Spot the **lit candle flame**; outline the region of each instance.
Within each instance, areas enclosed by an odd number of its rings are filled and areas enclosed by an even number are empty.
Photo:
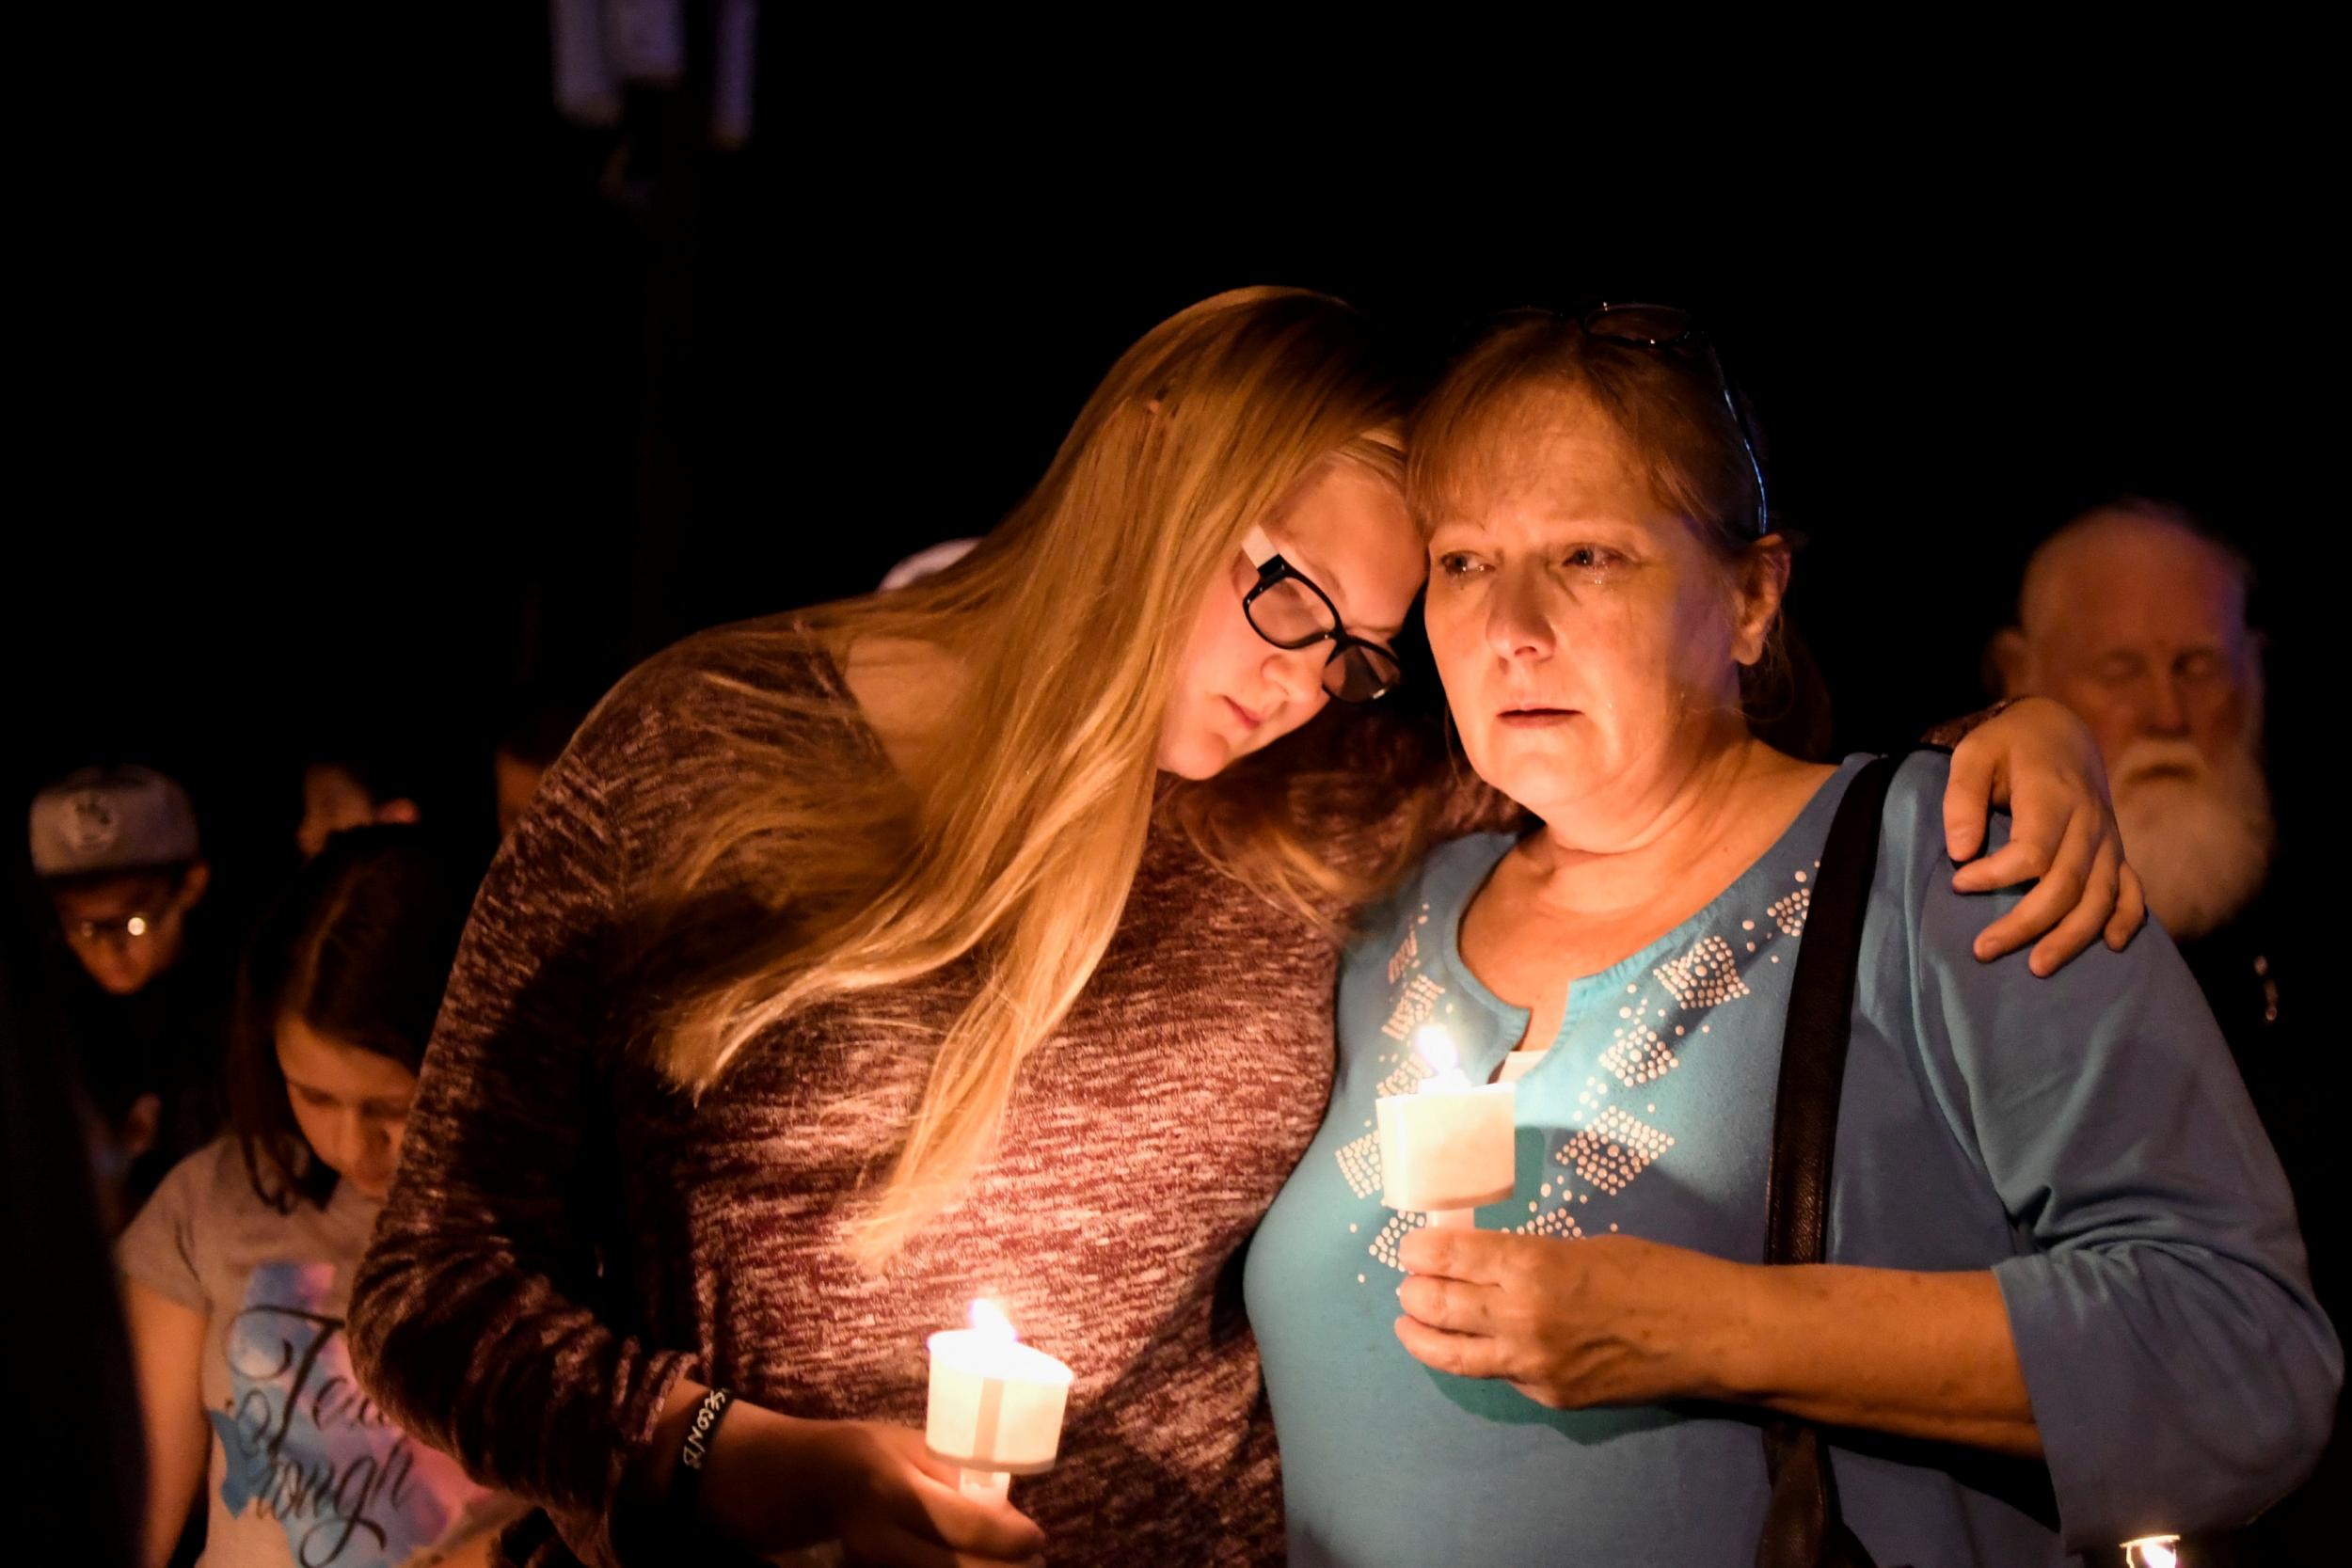
[[[2133,1568],[2176,1568],[2180,1561],[2178,1547],[2179,1537],[2175,1535],[2161,1535],[2136,1539],[2123,1544],[2127,1563]]]
[[[1450,1086],[1467,1084],[1461,1069],[1459,1055],[1448,1031],[1442,1025],[1429,1024],[1421,1028],[1414,1037],[1414,1049],[1432,1073],[1422,1086],[1443,1084]]]
[[[1442,1025],[1431,1024],[1421,1028],[1414,1037],[1415,1050],[1433,1071],[1440,1073],[1459,1069],[1459,1056],[1449,1033]]]
[[[970,1309],[970,1319],[973,1329],[980,1334],[1008,1342],[1017,1340],[1017,1335],[1006,1315],[994,1303],[984,1298],[975,1298]]]

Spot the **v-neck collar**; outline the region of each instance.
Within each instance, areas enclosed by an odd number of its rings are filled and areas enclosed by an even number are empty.
[[[1559,1026],[1545,1049],[1546,1059],[1572,1037],[1591,1008],[1618,991],[1631,974],[1642,973],[1690,943],[1701,927],[1710,924],[1720,907],[1754,881],[1771,875],[1792,841],[1825,836],[1827,820],[1867,756],[1847,757],[1820,784],[1781,834],[1728,884],[1679,925],[1598,972],[1571,978]],[[1438,958],[1454,988],[1491,1015],[1500,1026],[1491,1039],[1462,1054],[1473,1081],[1491,1081],[1510,1049],[1498,1043],[1521,1039],[1532,1019],[1532,1010],[1509,1004],[1490,990],[1471,971],[1459,951],[1460,928],[1468,910],[1502,861],[1522,839],[1496,834],[1492,853],[1479,865],[1459,897],[1437,919]]]

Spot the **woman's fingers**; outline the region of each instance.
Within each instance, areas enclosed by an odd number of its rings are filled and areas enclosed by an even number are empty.
[[[2060,870],[2071,842],[2088,828],[2101,829],[2101,834],[2085,837],[2079,846],[2079,869],[2087,871],[2093,849],[2106,826],[2104,805],[2087,787],[2067,788],[2047,780],[2040,784],[2028,779],[2010,802],[2011,826],[2009,842],[1999,849],[1957,869],[1951,884],[1960,893],[1986,892],[2043,879]]]
[[[1006,1558],[957,1550],[884,1522],[845,1537],[842,1545],[842,1561],[859,1568],[1009,1568],[1012,1565],[1042,1564],[1042,1556],[1033,1552],[1020,1557]]]
[[[2106,928],[2105,936],[2108,946],[2117,952],[2122,952],[2146,922],[2148,912],[2143,886],[2137,872],[2126,860],[2119,868],[2119,891],[2116,910]]]
[[[927,1443],[921,1441],[918,1434],[916,1440],[907,1445],[906,1455],[909,1462],[918,1472],[953,1492],[958,1488],[961,1473],[958,1466],[931,1453]]]
[[[2052,868],[2065,832],[2073,829],[2074,818],[2061,825],[2036,824],[2031,834],[2023,821],[2016,822],[2010,842],[1993,853],[1968,863],[1954,873],[1951,886],[1961,894],[1990,892],[2040,879]]]
[[[1964,737],[1952,754],[1950,772],[1943,802],[1947,854],[1956,863],[1972,860],[1983,847],[1997,769],[1997,752],[1986,742],[1970,743],[1973,737]]]
[[[1454,1333],[1435,1328],[1408,1316],[1396,1319],[1395,1331],[1404,1347],[1420,1361],[1437,1370],[1465,1377],[1489,1378],[1509,1376],[1515,1371],[1502,1341],[1483,1336]]]
[[[1438,1276],[1481,1283],[1501,1282],[1517,1249],[1527,1244],[1530,1239],[1486,1231],[1425,1226],[1409,1232],[1400,1243],[1399,1260],[1407,1275]]]
[[[1410,1316],[1428,1326],[1451,1332],[1490,1335],[1496,1331],[1494,1309],[1498,1293],[1492,1287],[1434,1276],[1415,1275],[1407,1278],[1398,1291],[1400,1303]]]
[[[1990,960],[2015,950],[2053,929],[2079,902],[2097,857],[2096,819],[2087,813],[2078,813],[2071,820],[2055,855],[2050,856],[2034,888],[2010,911],[1986,927],[1977,937],[1973,950],[1979,960]],[[1981,864],[1991,865],[2020,847],[2013,843]],[[2030,863],[2045,860],[2038,846],[2025,859]],[[2102,924],[2108,911],[2103,901],[2100,912]],[[2011,878],[1995,885],[2006,886],[2020,879]]]
[[[1043,1533],[1034,1523],[1006,1504],[985,1503],[964,1496],[952,1481],[944,1482],[927,1475],[914,1476],[911,1489],[894,1497],[888,1523],[915,1537],[991,1561],[1020,1560],[1038,1554],[1044,1545]]]
[[[2029,967],[2037,976],[2048,976],[2089,948],[2099,937],[2108,922],[2118,902],[2119,874],[2122,864],[2121,851],[2111,838],[2102,842],[2082,897],[2052,931],[2037,943],[2029,959]]]

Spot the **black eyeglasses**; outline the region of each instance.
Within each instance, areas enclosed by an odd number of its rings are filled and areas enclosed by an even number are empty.
[[[1282,650],[1303,649],[1328,640],[1334,645],[1320,677],[1326,691],[1351,704],[1376,700],[1391,691],[1402,682],[1402,664],[1391,649],[1345,631],[1338,609],[1323,590],[1278,553],[1263,531],[1253,529],[1245,543],[1245,554],[1257,575],[1243,602],[1246,618],[1261,639]]]
[[[1586,335],[1655,351],[1695,345],[1704,350],[1714,375],[1718,391],[1740,439],[1754,480],[1756,498],[1754,536],[1760,538],[1772,531],[1766,484],[1751,424],[1735,395],[1717,349],[1688,310],[1673,306],[1636,303],[1615,304],[1604,302],[1584,312],[1579,323]]]

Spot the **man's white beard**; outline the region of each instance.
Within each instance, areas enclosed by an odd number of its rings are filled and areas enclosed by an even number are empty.
[[[2187,741],[2142,739],[2128,746],[2112,768],[2116,812],[2122,828],[2126,856],[2143,882],[2150,906],[2169,932],[2181,941],[2203,935],[2224,924],[2249,904],[2266,879],[2276,835],[2269,797],[2260,763],[2258,719],[2217,768]]]

